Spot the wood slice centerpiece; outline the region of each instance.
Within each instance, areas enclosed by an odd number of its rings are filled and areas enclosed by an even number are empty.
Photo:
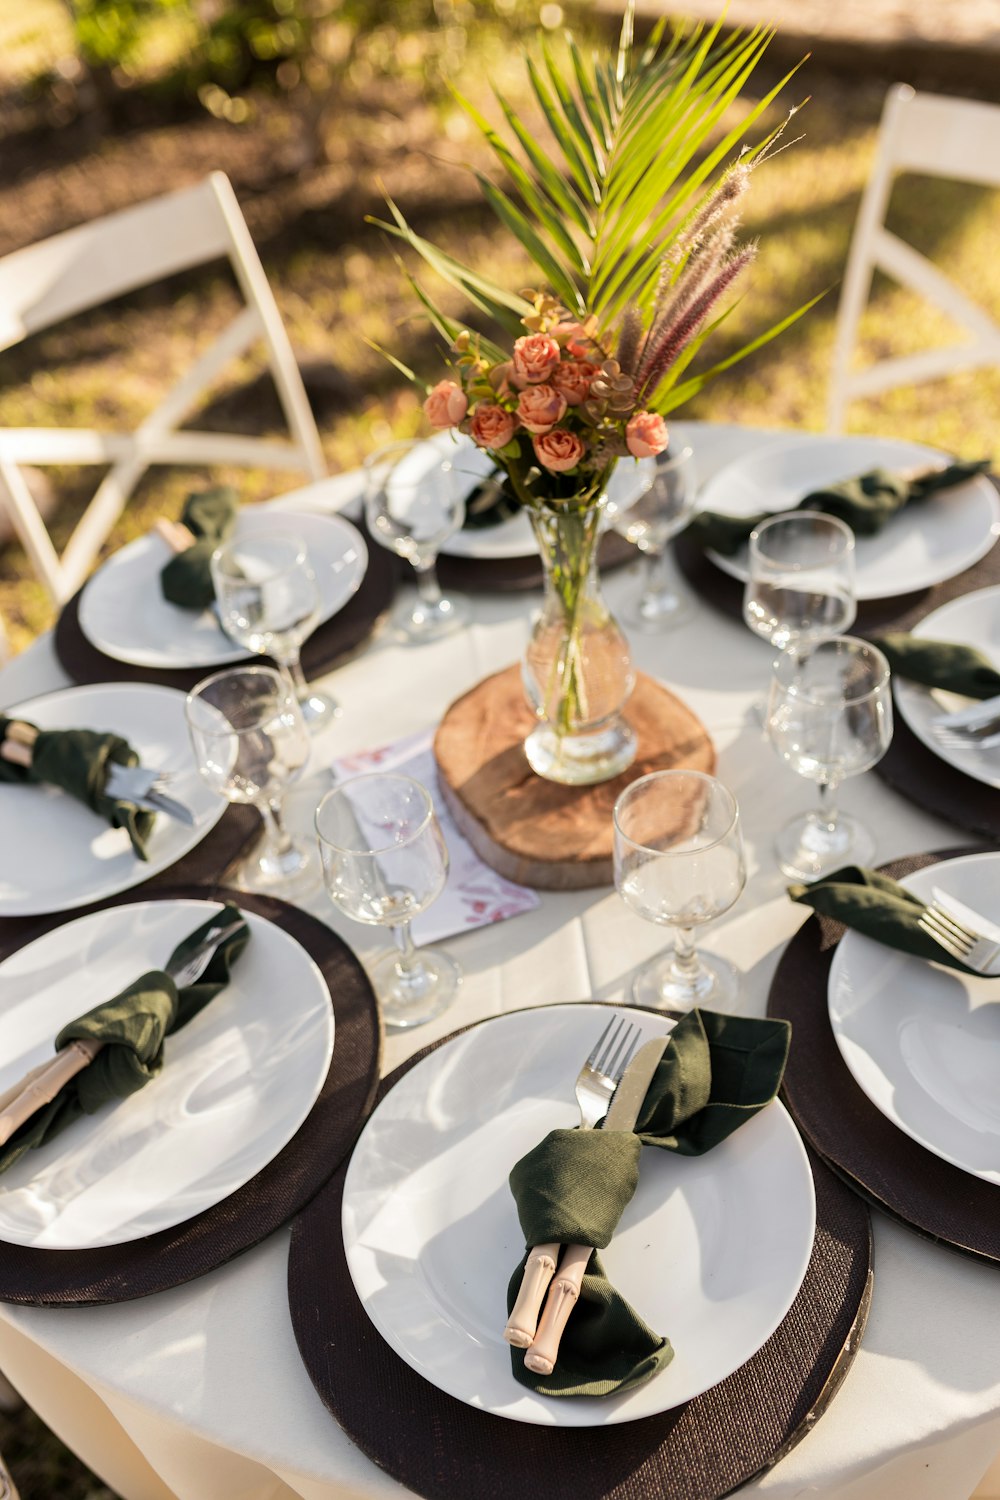
[[[563,890],[591,888],[613,883],[612,811],[619,794],[629,783],[653,771],[681,768],[713,773],[716,762],[715,748],[704,725],[684,703],[660,683],[640,672],[624,714],[638,738],[638,752],[631,767],[611,780],[591,786],[566,786],[542,779],[530,769],[522,743],[537,723],[525,700],[520,668],[514,665],[485,679],[449,706],[436,733],[434,747],[442,796],[462,833],[491,868],[517,883],[542,889]]]

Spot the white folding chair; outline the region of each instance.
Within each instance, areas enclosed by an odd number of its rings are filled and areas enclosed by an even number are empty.
[[[79,587],[143,473],[153,464],[223,464],[304,470],[315,480],[326,473],[316,425],[292,350],[265,274],[228,177],[216,171],[199,184],[64,232],[0,259],[0,351],[60,321],[137,288],[224,256],[230,261],[246,306],[132,434],[79,429],[33,428],[0,430],[0,506],[6,506],[35,570],[56,601],[62,603]],[[178,430],[220,371],[261,338],[293,440],[276,442],[235,434]],[[111,464],[59,558],[20,470],[23,464]]]
[[[0,1455],[0,1500],[19,1500],[18,1493],[11,1476]]]
[[[1000,327],[925,256],[885,228],[884,220],[896,173],[910,171],[1000,188],[1000,106],[917,92],[903,83],[889,89],[883,110],[874,167],[863,195],[850,249],[838,312],[828,414],[828,430],[842,432],[848,402],[900,386],[936,379],[956,371],[1000,364]],[[928,299],[971,335],[968,341],[909,355],[881,360],[861,371],[850,370],[851,357],[876,266],[901,284]]]

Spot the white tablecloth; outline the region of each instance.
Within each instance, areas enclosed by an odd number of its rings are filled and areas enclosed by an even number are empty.
[[[405,1492],[356,1450],[322,1406],[299,1360],[286,1307],[287,1230],[228,1267],[169,1293],[116,1307],[54,1310],[0,1308],[0,1365],[49,1424],[127,1500],[371,1500]],[[1000,1272],[938,1248],[875,1214],[875,1294],[863,1347],[828,1415],[778,1467],[743,1492],[779,1500],[966,1500],[1000,1449]],[[633,639],[636,663],[680,692],[711,729],[719,751],[719,774],[736,791],[743,813],[751,879],[736,908],[712,930],[710,945],[734,959],[745,975],[743,1005],[761,1014],[778,955],[803,916],[785,897],[771,849],[772,830],[809,799],[812,789],[781,766],[746,714],[766,680],[770,651],[747,631],[698,603],[691,621],[674,635]],[[432,1026],[388,1039],[384,1064],[389,1070],[415,1049],[462,1024],[525,1005],[621,996],[633,965],[657,949],[661,934],[626,910],[613,890],[544,895],[539,910],[455,940],[451,947],[466,973],[458,1003]],[[378,642],[334,676],[345,715],[317,747],[314,774],[292,795],[291,820],[306,829],[330,759],[419,729],[480,678],[520,657],[533,600],[516,597],[476,599],[474,624],[455,638],[415,650]],[[871,774],[847,786],[843,802],[873,829],[880,859],[963,843],[963,835],[904,801]],[[67,683],[47,637],[0,673],[0,701],[4,706]],[[702,477],[773,434],[677,423],[694,445]],[[372,951],[371,931],[351,925],[318,896],[308,904],[364,955]],[[612,605],[636,587],[634,574],[618,573],[606,585]],[[354,492],[357,479],[349,475],[322,487],[323,504]]]

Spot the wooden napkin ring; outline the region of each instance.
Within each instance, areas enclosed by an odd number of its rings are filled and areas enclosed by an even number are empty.
[[[164,541],[173,553],[179,554],[187,550],[194,545],[196,539],[194,535],[183,523],[162,517],[156,520],[153,528]]]
[[[508,1343],[518,1348],[529,1348],[535,1335],[539,1313],[545,1294],[556,1268],[560,1250],[559,1243],[546,1243],[533,1247],[527,1259],[516,1301],[511,1313],[503,1336]]]
[[[586,1245],[570,1245],[565,1251],[557,1274],[550,1287],[547,1299],[534,1341],[525,1356],[525,1367],[534,1373],[545,1375],[551,1374],[557,1359],[562,1333],[577,1301],[585,1272],[594,1248]]]

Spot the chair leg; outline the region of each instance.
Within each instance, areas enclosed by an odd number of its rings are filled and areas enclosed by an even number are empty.
[[[0,1500],[19,1500],[19,1495],[13,1480],[0,1454]]]

